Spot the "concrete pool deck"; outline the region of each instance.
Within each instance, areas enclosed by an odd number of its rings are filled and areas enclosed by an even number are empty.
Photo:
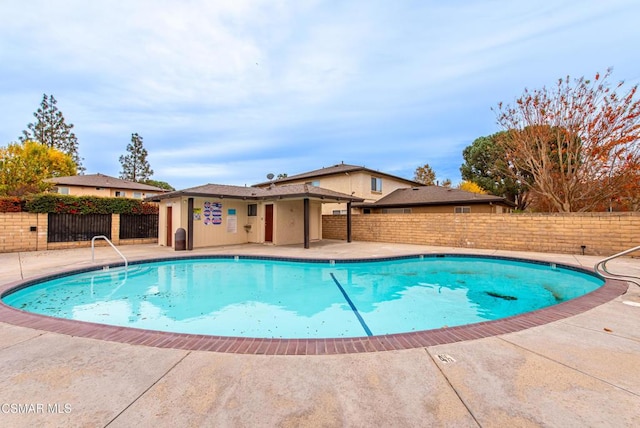
[[[152,421],[155,426],[485,426],[640,426],[640,306],[640,287],[630,284],[627,293],[588,311],[530,329],[480,339],[402,350],[334,355],[253,355],[161,348],[105,341],[23,327],[0,321],[0,426],[146,426]],[[530,258],[591,268],[600,257],[574,255],[529,253],[359,242],[322,241],[305,250],[298,246],[281,247],[250,245],[194,250],[191,254],[236,254],[323,258],[384,257],[424,253],[467,253]],[[91,249],[82,249],[0,254],[0,285],[71,268],[91,267]],[[129,260],[176,256],[174,250],[152,245],[118,247]],[[621,258],[609,263],[611,271],[640,276],[640,259]],[[109,246],[96,248],[96,263],[119,262],[119,257]]]

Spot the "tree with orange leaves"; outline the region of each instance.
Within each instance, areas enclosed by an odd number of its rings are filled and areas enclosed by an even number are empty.
[[[614,202],[621,211],[640,211],[640,164],[638,164],[629,168],[629,173],[631,177],[627,184],[623,186],[620,196],[614,200],[610,206],[613,206]]]
[[[627,196],[629,189],[637,189],[638,166],[640,162],[640,101],[635,99],[638,86],[634,86],[621,96],[615,91],[622,90],[624,82],[619,83],[613,89],[607,81],[611,74],[611,68],[604,75],[596,74],[593,81],[583,78],[572,80],[568,77],[559,80],[553,89],[542,88],[531,91],[525,89],[524,94],[512,105],[499,104],[497,110],[498,122],[508,133],[501,141],[511,170],[526,173],[530,178],[529,187],[535,198],[545,202],[553,211],[564,212],[591,211],[614,200]]]
[[[21,143],[11,143],[6,147],[0,147],[0,196],[21,196],[44,192],[50,189],[54,185],[44,180],[50,178],[77,174],[77,167],[72,157],[56,149],[34,141],[26,140]]]
[[[457,188],[465,191],[480,194],[488,194],[488,192],[477,184],[477,183],[470,181],[462,181],[458,186]]]

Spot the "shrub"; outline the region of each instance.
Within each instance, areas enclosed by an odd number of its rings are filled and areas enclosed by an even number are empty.
[[[34,213],[57,213],[80,214],[158,214],[158,209],[157,205],[134,199],[118,198],[110,198],[91,196],[74,196],[54,194],[43,194],[30,197],[25,204],[25,210]]]
[[[0,197],[0,212],[20,212],[24,211],[25,201],[18,197]]]

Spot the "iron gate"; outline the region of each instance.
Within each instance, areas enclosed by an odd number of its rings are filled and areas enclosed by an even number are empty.
[[[120,223],[119,238],[122,239],[149,238],[158,238],[158,214],[120,214]]]
[[[111,240],[111,233],[112,215],[108,214],[66,214],[48,213],[48,228],[47,241],[51,243],[56,242],[90,241],[94,236],[103,235]]]

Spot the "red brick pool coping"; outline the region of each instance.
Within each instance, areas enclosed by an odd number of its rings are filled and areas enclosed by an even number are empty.
[[[275,339],[198,335],[147,330],[92,323],[52,317],[26,312],[6,305],[0,302],[0,322],[17,326],[72,336],[137,345],[175,349],[262,355],[329,355],[411,349],[478,339],[520,331],[577,315],[612,300],[626,292],[628,286],[626,282],[608,279],[603,286],[583,296],[549,307],[516,316],[473,324],[429,330],[377,336],[345,338],[295,339]],[[0,286],[0,295],[19,285],[34,280],[30,279]],[[569,267],[584,271],[581,267]],[[42,278],[49,278],[53,275],[47,275]]]

